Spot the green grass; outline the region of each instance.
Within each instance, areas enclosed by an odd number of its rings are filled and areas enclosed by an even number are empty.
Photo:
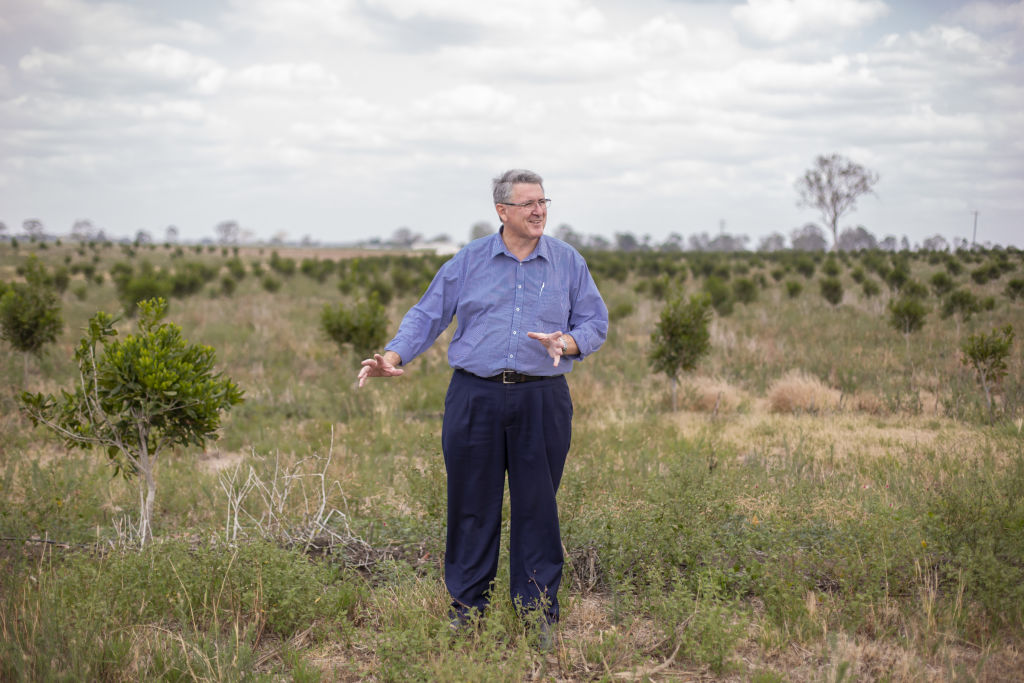
[[[850,272],[860,265],[870,279],[881,255],[852,256],[837,261],[845,299],[833,308],[786,256],[594,256],[590,261],[616,317],[606,346],[569,376],[576,406],[573,442],[559,497],[567,565],[561,596],[563,620],[554,652],[544,654],[508,602],[507,548],[503,547],[492,607],[469,634],[448,633],[442,572],[445,526],[445,480],[440,448],[441,413],[448,376],[444,338],[401,377],[354,390],[359,357],[339,350],[318,329],[323,304],[352,303],[363,293],[358,284],[342,294],[336,273],[321,282],[296,272],[271,294],[249,273],[229,298],[219,291],[229,261],[218,251],[143,249],[130,258],[119,247],[62,246],[39,252],[50,265],[92,261],[103,274],[116,262],[148,259],[158,268],[196,259],[220,272],[198,295],[171,301],[169,315],[189,340],[215,347],[221,369],[246,391],[246,401],[226,417],[220,438],[203,454],[178,450],[159,463],[154,543],[143,552],[121,548],[117,531],[138,506],[136,484],[114,477],[103,453],[65,452],[53,436],[30,426],[16,411],[24,364],[13,352],[0,358],[0,561],[0,680],[362,680],[475,680],[669,678],[707,674],[755,681],[866,678],[916,679],[924,669],[944,678],[1005,679],[1020,670],[1024,628],[1024,436],[1020,431],[1024,378],[1018,342],[992,423],[982,393],[958,360],[958,341],[1005,323],[1024,328],[1024,305],[1001,294],[1022,263],[1018,252],[958,256],[965,264],[954,282],[996,302],[967,321],[939,318],[934,297],[924,328],[907,341],[886,322],[887,291],[866,300]],[[704,282],[690,267],[728,280],[730,273],[767,285],[712,325],[712,351],[696,373],[722,381],[742,396],[736,408],[714,413],[670,412],[668,380],[649,367],[650,336],[663,304],[634,292],[699,291]],[[97,309],[120,310],[111,279],[97,285],[77,273],[63,296],[65,332],[41,359],[29,361],[28,389],[54,392],[72,382],[72,350],[87,319]],[[263,539],[250,521],[236,544],[224,538],[229,506],[221,484],[235,471],[243,480],[250,468],[263,482],[292,483]],[[315,475],[329,452],[327,505],[339,511],[332,528],[367,543],[369,562],[347,546],[314,558],[288,542],[319,501]],[[841,409],[809,415],[773,415],[764,400],[773,382],[797,368],[844,393]],[[416,260],[361,259],[356,271],[374,280],[437,266]],[[11,280],[30,248],[0,245],[0,280]],[[908,259],[911,278],[925,283],[946,264],[924,256]],[[978,285],[968,274],[986,261],[1006,263],[1001,278]],[[398,289],[388,308],[393,329],[416,295]],[[270,253],[243,250],[241,264],[268,264]],[[257,519],[272,508],[253,493],[249,501]],[[784,282],[797,277],[806,285],[790,298]]]

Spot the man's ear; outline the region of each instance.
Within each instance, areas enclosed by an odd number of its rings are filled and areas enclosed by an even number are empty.
[[[506,222],[508,207],[502,204],[495,204],[496,211],[499,218],[502,224]]]

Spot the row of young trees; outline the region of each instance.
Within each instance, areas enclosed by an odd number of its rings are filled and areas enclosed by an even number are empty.
[[[80,378],[62,394],[22,394],[22,406],[32,420],[53,430],[70,446],[103,447],[122,475],[140,478],[139,539],[144,543],[150,538],[153,501],[156,493],[155,466],[159,455],[174,446],[202,446],[217,428],[222,414],[242,399],[241,389],[214,370],[215,354],[211,348],[187,343],[178,327],[164,321],[167,305],[162,297],[125,302],[125,310],[139,306],[138,332],[117,339],[112,315],[96,313],[74,354]],[[767,282],[765,269],[775,281],[791,272],[810,278],[820,269],[823,295],[827,298],[825,283],[847,270],[852,278],[858,270],[874,273],[894,291],[888,309],[892,325],[909,337],[924,318],[913,306],[923,304],[929,288],[909,278],[908,256],[865,253],[852,260],[833,255],[819,261],[784,258],[775,262],[717,258],[675,259],[671,277],[655,262],[628,273],[647,294],[656,292],[655,282],[666,284],[661,293],[666,302],[651,337],[650,364],[671,378],[674,410],[678,375],[693,370],[710,349],[709,324],[714,314],[727,315],[710,283],[729,283],[736,298],[754,296]],[[0,285],[0,329],[5,340],[26,353],[37,353],[61,332],[60,299],[52,274],[34,255],[19,268],[25,281]],[[362,355],[382,345],[390,328],[386,308],[375,291],[362,289],[353,306],[325,306],[320,317],[321,331],[341,348]],[[287,278],[299,273],[323,282],[324,272],[337,274],[339,288],[384,278],[386,273],[432,272],[437,264],[423,260],[415,266],[403,257],[355,260],[344,263],[311,262],[303,268],[273,253],[269,268]],[[970,335],[960,346],[963,362],[974,370],[993,419],[995,414],[994,392],[1005,375],[1014,337],[1013,327]],[[983,255],[967,254],[978,266],[969,272],[976,283],[987,282],[1017,269],[1020,253],[999,251]],[[934,262],[946,266],[933,274],[929,283],[936,296],[948,289],[967,268],[958,258],[945,255]],[[182,262],[180,270],[167,270],[170,283],[192,271],[206,281],[218,276],[220,266]],[[156,269],[115,264],[110,273],[115,283],[156,276]],[[688,272],[703,279],[702,291],[685,297],[680,286]],[[619,277],[617,262],[598,258],[592,265],[606,277]],[[229,271],[245,265],[230,258],[222,266]]]

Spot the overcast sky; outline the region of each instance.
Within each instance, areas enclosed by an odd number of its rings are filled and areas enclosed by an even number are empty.
[[[202,0],[95,2],[84,0],[0,0],[0,221],[18,233],[25,218],[39,218],[51,234],[67,233],[75,219],[88,219],[111,235],[130,236],[142,228],[161,241],[169,224],[178,226],[182,239],[213,237],[216,223],[231,218],[255,236],[344,242],[389,235],[401,225],[430,237],[444,232],[463,242],[476,220],[495,222],[489,179],[509,167],[531,168],[544,176],[551,204],[548,230],[566,222],[582,233],[607,235],[628,231],[660,243],[671,233],[726,232],[758,238],[820,219],[814,210],[796,207],[795,181],[819,154],[839,152],[880,174],[876,195],[864,197],[840,225],[862,225],[878,236],[969,238],[977,210],[979,241],[1024,246],[1024,2],[821,0],[671,1],[545,0],[493,3],[476,0]]]

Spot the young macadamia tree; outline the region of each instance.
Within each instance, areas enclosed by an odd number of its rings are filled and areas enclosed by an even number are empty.
[[[22,352],[24,361],[23,381],[27,381],[29,355],[41,356],[44,345],[55,342],[63,327],[60,298],[44,265],[36,256],[31,255],[21,269],[26,282],[15,282],[0,288],[0,337],[18,351]]]
[[[664,372],[670,379],[673,412],[677,409],[676,389],[679,372],[693,370],[700,359],[710,351],[710,335],[709,326],[712,316],[710,296],[706,294],[694,295],[687,300],[680,293],[669,300],[662,312],[652,337],[653,346],[649,359],[652,366],[656,371]]]
[[[219,428],[222,413],[242,401],[242,391],[230,380],[214,372],[215,352],[210,346],[193,345],[183,338],[180,327],[163,321],[167,304],[162,298],[139,302],[138,332],[116,340],[115,319],[101,310],[90,319],[88,328],[75,353],[80,378],[72,391],[63,390],[60,396],[24,393],[20,396],[24,411],[34,423],[44,425],[58,434],[69,447],[103,447],[119,473],[128,478],[139,475],[140,515],[138,528],[140,545],[152,538],[151,522],[156,491],[155,472],[158,456],[170,447],[192,445],[201,449]]]
[[[1008,324],[1002,328],[993,330],[990,334],[980,333],[971,336],[961,345],[961,362],[972,369],[985,394],[990,420],[994,415],[994,393],[1008,372],[1006,360],[1010,354],[1014,338],[1013,326]]]

